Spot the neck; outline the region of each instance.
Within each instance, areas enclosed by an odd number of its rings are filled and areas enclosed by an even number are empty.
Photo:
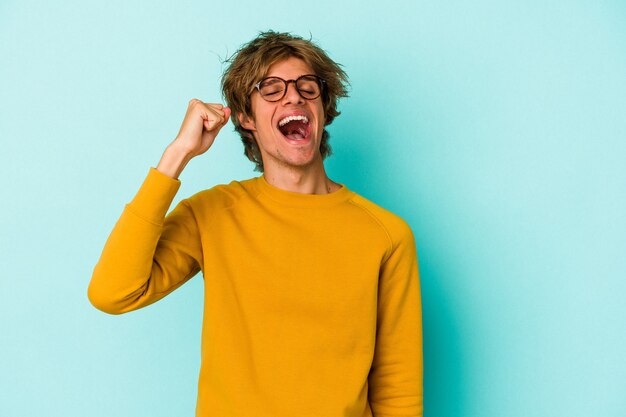
[[[282,167],[279,170],[274,167],[267,167],[264,172],[263,175],[268,183],[277,188],[288,191],[306,194],[328,194],[337,190],[341,187],[328,178],[322,163],[316,167],[309,167],[300,169],[297,167]]]

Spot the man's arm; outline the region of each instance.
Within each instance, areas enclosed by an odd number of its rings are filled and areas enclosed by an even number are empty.
[[[131,202],[126,205],[119,219],[108,237],[100,258],[94,269],[88,291],[89,300],[96,308],[111,314],[119,314],[138,309],[154,302],[168,294],[198,272],[202,261],[202,255],[197,227],[191,209],[185,201],[181,202],[165,220],[165,214],[180,185],[179,181],[171,178],[151,168],[143,184]]]
[[[226,124],[231,113],[231,109],[220,104],[209,104],[193,98],[189,103],[185,117],[175,140],[166,149],[156,169],[176,180],[188,162],[193,158],[206,152],[212,145],[221,128]]]
[[[199,233],[191,207],[184,199],[166,218],[166,213],[180,185],[177,179],[189,160],[209,149],[219,131],[227,122],[231,110],[218,104],[209,104],[193,99],[189,104],[186,115],[176,139],[166,149],[156,169],[152,168],[133,200],[127,204],[106,243],[99,261],[95,267],[88,290],[88,298],[94,306],[107,313],[118,314],[137,309],[157,301],[181,285],[200,270],[202,263],[202,252]]]
[[[390,255],[381,268],[379,284],[377,330],[375,354],[369,377],[369,402],[375,417],[423,417],[423,367],[421,297],[417,259],[414,237],[407,225],[400,238],[395,241]]]

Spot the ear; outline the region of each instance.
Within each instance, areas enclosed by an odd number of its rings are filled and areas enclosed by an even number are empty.
[[[243,113],[239,112],[238,111],[237,116],[239,121],[242,127],[246,129],[251,131],[255,131],[256,129],[255,124],[253,119],[247,116],[244,116]]]

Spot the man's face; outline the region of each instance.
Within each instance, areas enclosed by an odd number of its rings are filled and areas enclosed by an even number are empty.
[[[319,150],[325,122],[322,100],[321,96],[311,100],[304,99],[297,91],[294,83],[288,83],[287,90],[283,98],[275,102],[269,102],[262,98],[259,92],[255,89],[251,97],[251,106],[254,118],[246,118],[239,116],[242,126],[252,132],[260,149],[265,171],[274,172],[285,169],[308,169],[322,163],[322,158]],[[285,80],[295,80],[299,77],[306,74],[313,74],[313,70],[303,61],[294,57],[290,57],[271,66],[266,77],[279,77]],[[290,119],[285,120],[288,116],[292,116],[291,122],[287,123]]]

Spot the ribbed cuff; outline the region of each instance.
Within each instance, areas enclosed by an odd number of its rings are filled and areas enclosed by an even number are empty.
[[[161,224],[181,184],[180,180],[172,178],[160,172],[153,167],[151,167],[148,174],[140,188],[135,196],[128,205],[134,212],[147,220],[157,224]]]

